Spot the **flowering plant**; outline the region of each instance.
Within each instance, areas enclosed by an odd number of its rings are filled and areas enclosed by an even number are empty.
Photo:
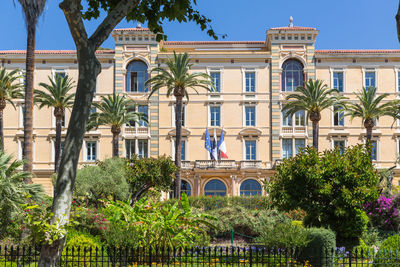
[[[379,229],[383,230],[398,231],[400,224],[400,218],[396,203],[397,203],[396,198],[392,197],[388,197],[381,195],[376,201],[372,202],[367,202],[364,206],[364,208],[373,225]]]

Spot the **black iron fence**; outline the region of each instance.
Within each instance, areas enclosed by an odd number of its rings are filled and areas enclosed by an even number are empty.
[[[101,267],[108,266],[124,266],[128,267],[151,266],[216,266],[294,266],[355,266],[400,266],[400,253],[391,251],[355,250],[351,253],[341,249],[335,250],[305,251],[298,249],[270,249],[263,247],[202,247],[180,248],[145,248],[129,249],[104,247],[96,248],[66,247],[63,252],[59,262],[59,266],[97,266]],[[0,247],[0,267],[38,266],[40,247]]]

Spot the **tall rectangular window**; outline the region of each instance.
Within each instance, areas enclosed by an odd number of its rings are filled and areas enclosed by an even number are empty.
[[[95,141],[86,141],[86,161],[96,161],[97,159],[97,142]]]
[[[210,126],[221,126],[221,120],[220,122],[221,116],[220,111],[221,113],[221,107],[219,106],[210,106]]]
[[[245,126],[255,126],[255,107],[253,106],[246,106],[245,109]]]
[[[301,151],[299,150],[304,150],[305,146],[305,139],[295,139],[295,154],[297,154]]]
[[[148,158],[148,140],[138,140],[138,157],[141,158]]]
[[[245,143],[246,160],[256,160],[256,141],[254,140],[246,140]]]
[[[345,141],[343,140],[334,140],[334,147],[335,149],[338,148],[340,152],[340,154],[343,154],[345,150]]]
[[[212,89],[213,92],[218,92],[219,94],[221,87],[221,73],[218,71],[211,71],[210,73],[211,79],[214,84],[215,88]]]
[[[125,146],[126,158],[131,159],[132,157],[135,153],[135,140],[133,139],[128,139],[126,140],[125,141]]]
[[[144,118],[148,119],[148,106],[146,105],[139,105],[138,108],[138,112],[142,113],[144,114]],[[147,123],[143,120],[140,120],[139,122],[139,126],[142,127],[147,127]]]
[[[377,150],[378,152],[377,142],[376,140],[372,140],[371,142],[372,148],[372,160],[377,160]]]
[[[344,75],[343,71],[337,71],[333,72],[333,89],[335,89],[339,91],[339,92],[343,92],[344,85],[344,81],[343,79]]]
[[[365,88],[368,89],[369,87],[373,87],[377,86],[375,84],[375,71],[366,71],[365,74]]]
[[[291,139],[282,139],[282,157],[285,159],[287,159],[293,156],[293,140]]]
[[[335,106],[334,109],[334,126],[344,126],[344,112],[342,107]]]
[[[245,74],[245,92],[255,92],[255,71],[246,71]]]
[[[181,140],[181,161],[185,161],[186,159],[186,142],[185,140]],[[175,140],[174,143],[174,151],[175,153],[176,142]]]
[[[295,120],[295,126],[305,126],[305,111],[303,110],[301,111],[299,111],[294,114]]]
[[[293,116],[289,116],[285,117],[286,113],[286,111],[282,111],[281,114],[282,112],[282,126],[293,126],[292,117]]]

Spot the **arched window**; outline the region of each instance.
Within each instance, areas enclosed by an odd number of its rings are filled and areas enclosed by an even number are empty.
[[[299,61],[292,59],[285,61],[282,66],[282,91],[293,91],[299,86],[303,86],[304,79],[303,66]]]
[[[261,195],[262,193],[262,189],[260,183],[255,180],[251,179],[248,179],[243,182],[240,187],[240,195],[249,196],[257,195]]]
[[[144,62],[136,60],[134,60],[127,65],[126,82],[126,92],[147,92],[147,88],[145,88],[145,82],[148,78],[147,66]]]
[[[206,183],[204,190],[204,194],[207,196],[225,196],[226,194],[226,187],[224,183],[219,180],[212,180]]]
[[[181,180],[181,193],[185,193],[187,196],[191,196],[191,188],[190,184],[186,181],[185,180]]]

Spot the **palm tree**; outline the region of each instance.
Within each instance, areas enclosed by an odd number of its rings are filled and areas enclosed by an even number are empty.
[[[167,88],[166,96],[169,97],[172,95],[176,98],[175,111],[176,138],[175,147],[175,164],[179,169],[181,166],[181,141],[183,97],[189,98],[188,89],[193,89],[197,94],[198,92],[195,88],[202,88],[210,92],[214,86],[210,76],[205,73],[194,73],[190,74],[189,71],[194,64],[190,64],[190,59],[187,53],[181,54],[176,54],[174,51],[174,59],[169,59],[166,63],[168,70],[160,67],[155,68],[150,71],[158,74],[146,82],[147,86],[151,87],[151,91],[149,95],[149,98],[156,92],[165,87]],[[176,171],[176,176],[174,194],[176,198],[180,197],[181,182],[180,171]]]
[[[372,130],[375,125],[375,120],[376,120],[383,116],[389,116],[395,119],[399,118],[398,117],[398,110],[399,100],[393,100],[382,103],[389,94],[386,93],[379,96],[376,95],[378,89],[374,87],[369,87],[368,89],[364,87],[356,96],[360,103],[347,102],[345,106],[346,110],[345,116],[350,116],[352,121],[355,117],[361,118],[364,126],[366,130],[366,134],[367,144],[371,146]],[[372,160],[372,147],[371,147],[369,152]]]
[[[286,100],[290,101],[283,107],[282,111],[285,112],[285,117],[293,116],[296,112],[300,111],[304,111],[307,113],[307,117],[312,121],[313,133],[313,147],[318,151],[319,126],[319,122],[321,119],[321,112],[326,109],[330,108],[335,105],[341,105],[341,100],[344,98],[334,94],[338,92],[336,89],[329,89],[327,85],[320,80],[315,80],[309,79],[304,86],[300,86],[295,89],[293,94],[287,95]]]
[[[121,131],[121,127],[125,124],[131,123],[133,122],[137,123],[141,120],[147,122],[146,116],[142,113],[133,111],[136,109],[136,105],[131,99],[127,99],[125,95],[120,96],[115,94],[115,91],[113,95],[103,96],[101,98],[101,102],[92,104],[94,107],[101,112],[95,112],[90,115],[87,130],[90,130],[98,127],[101,125],[106,125],[111,126],[111,131],[113,135],[112,148],[113,146],[113,157],[118,157],[118,147],[119,135]]]
[[[19,160],[12,161],[12,156],[6,154],[1,149],[0,154],[0,196],[1,194],[0,203],[0,226],[2,230],[6,229],[12,219],[23,211],[22,205],[27,203],[26,202],[30,199],[34,201],[40,201],[45,196],[42,186],[39,184],[25,184],[23,181],[32,177],[30,173],[20,170],[24,162]],[[6,233],[8,231],[0,231],[0,239],[4,237],[1,232]]]
[[[33,111],[34,77],[35,55],[35,40],[37,23],[39,18],[43,12],[46,2],[46,0],[18,0],[22,7],[25,19],[27,30],[27,38],[26,61],[26,72],[25,95],[25,103],[24,126],[24,141],[23,154],[25,159],[24,168],[25,171],[32,172],[33,152]],[[29,179],[27,182],[31,182]]]
[[[3,126],[4,128],[3,119],[3,112],[6,106],[7,102],[11,104],[15,108],[13,101],[13,99],[18,98],[22,98],[23,96],[21,85],[17,80],[21,77],[18,75],[19,69],[7,73],[5,67],[0,70],[0,150],[3,151],[4,149],[4,133]]]
[[[39,109],[46,107],[50,107],[54,109],[54,116],[56,119],[56,130],[55,153],[55,167],[54,171],[57,172],[59,167],[60,162],[61,146],[61,140],[62,122],[65,115],[65,109],[70,109],[73,105],[75,93],[68,94],[74,87],[74,83],[71,78],[67,76],[63,77],[60,75],[56,75],[55,79],[48,77],[50,84],[42,83],[38,84],[45,89],[44,91],[40,90],[35,90],[35,102],[39,104]]]

